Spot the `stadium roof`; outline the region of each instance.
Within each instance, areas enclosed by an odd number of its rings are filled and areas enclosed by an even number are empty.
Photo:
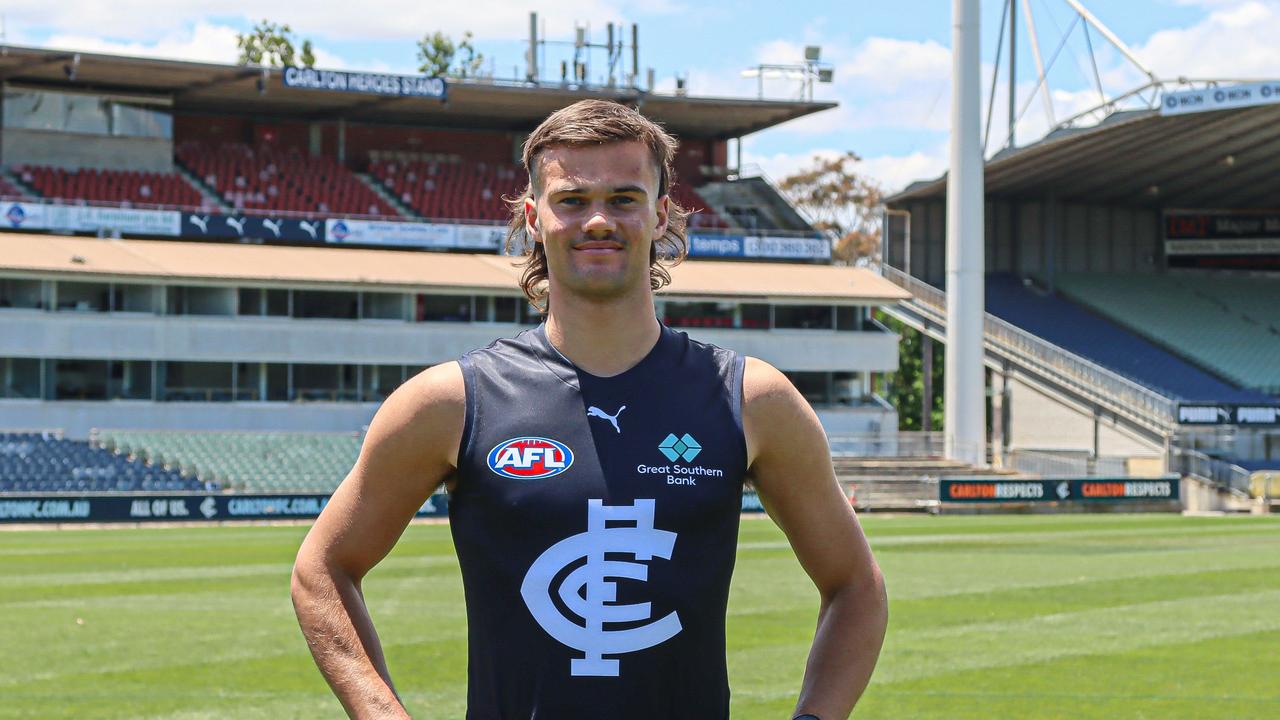
[[[1280,192],[1280,104],[1167,116],[1149,110],[1117,112],[1095,127],[1057,130],[1034,144],[1000,152],[985,164],[985,194],[992,198],[1042,198],[1052,196],[1062,201],[1168,208],[1275,208]],[[915,183],[887,200],[893,206],[912,200],[946,197],[946,175],[934,180]]]
[[[312,121],[342,119],[357,122],[516,131],[528,131],[553,111],[573,101],[588,98],[610,99],[637,106],[678,136],[726,139],[747,135],[808,114],[835,107],[836,103],[696,97],[653,94],[634,89],[595,87],[581,89],[553,84],[534,85],[485,81],[450,81],[447,104],[432,98],[390,96],[285,87],[279,69],[270,71],[263,93],[257,89],[263,68],[234,65],[132,57],[5,45],[0,61],[0,78],[7,82],[66,90],[126,93],[171,97],[175,111],[250,114]],[[73,81],[67,70],[78,55]]]
[[[46,275],[74,275],[78,279],[135,279],[143,281],[281,284],[292,286],[361,286],[385,290],[420,290],[431,288],[453,291],[518,295],[519,271],[514,258],[488,254],[458,254],[415,251],[168,241],[119,240],[34,234],[6,233],[0,236],[0,271]],[[893,303],[910,297],[906,291],[865,269],[833,266],[698,260],[683,263],[672,269],[673,283],[663,294],[693,297],[713,297],[874,304]]]

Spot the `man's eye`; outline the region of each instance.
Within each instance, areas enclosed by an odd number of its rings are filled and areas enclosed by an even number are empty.
[[[619,196],[614,198],[613,202],[616,204],[633,204],[635,201],[635,199],[629,196]]]
[[[583,204],[581,198],[573,197],[568,197],[560,199],[560,204],[565,205],[570,205],[574,206]]]

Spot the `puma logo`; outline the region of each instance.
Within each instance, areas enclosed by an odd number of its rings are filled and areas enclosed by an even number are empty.
[[[281,234],[281,227],[279,223],[268,218],[262,221],[262,225],[269,230],[273,232],[276,237],[279,238]]]
[[[590,406],[587,411],[587,417],[596,417],[608,420],[612,425],[617,433],[621,433],[617,418],[626,409],[627,405],[622,405],[615,414],[610,415],[596,406]]]
[[[227,225],[235,228],[240,235],[244,235],[244,226],[245,220],[244,218],[228,217],[226,221]]]
[[[299,225],[302,230],[310,235],[313,239],[317,239],[318,224],[314,223],[309,223],[306,221],[301,221]]]
[[[190,215],[188,218],[192,224],[200,228],[202,234],[207,234],[208,230],[207,225],[209,218],[205,216]]]

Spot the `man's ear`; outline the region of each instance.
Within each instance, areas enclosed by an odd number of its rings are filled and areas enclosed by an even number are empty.
[[[536,203],[531,196],[524,199],[524,208],[525,228],[527,236],[535,242],[542,242],[540,225],[538,220]]]
[[[654,228],[654,233],[652,239],[655,242],[665,234],[668,226],[669,212],[669,195],[663,195],[656,200],[656,208],[657,222]]]

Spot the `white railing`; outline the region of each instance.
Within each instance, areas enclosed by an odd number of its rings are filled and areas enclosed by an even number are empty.
[[[1170,447],[1167,463],[1170,472],[1202,479],[1227,490],[1240,497],[1249,496],[1251,473],[1240,466],[1230,462],[1213,458],[1197,450],[1175,447]]]
[[[988,313],[985,318],[985,341],[996,353],[1006,355],[1095,401],[1105,405],[1111,411],[1162,432],[1172,430],[1176,425],[1176,400],[1036,336]],[[916,306],[930,313],[939,324],[945,326],[946,314],[946,295],[943,291],[888,265],[880,264],[881,275],[912,293]]]
[[[834,457],[866,457],[897,458],[920,457],[941,458],[944,454],[944,436],[942,432],[904,431],[890,434],[834,434],[827,436],[831,452]]]

